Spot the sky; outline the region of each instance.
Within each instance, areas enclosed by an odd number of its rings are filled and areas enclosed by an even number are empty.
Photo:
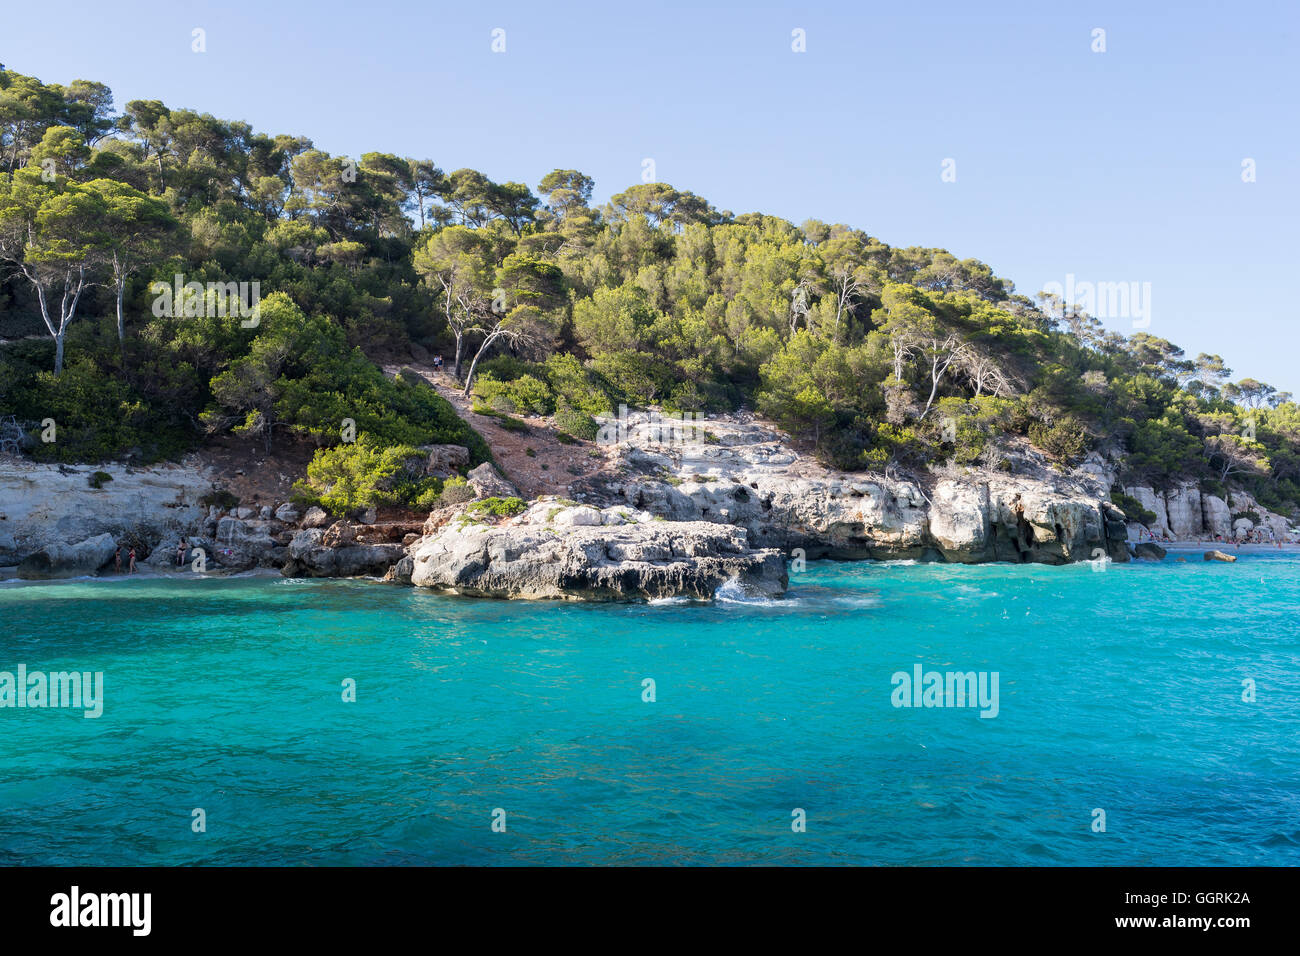
[[[1133,293],[1127,310],[1104,294],[1094,310],[1110,329],[1159,335],[1195,354],[1219,353],[1234,371],[1300,394],[1300,309],[1291,285],[1300,254],[1299,4],[1282,2],[958,2],[894,3],[644,2],[628,3],[242,0],[94,3],[72,0],[58,5],[0,4],[0,63],[48,82],[94,79],[111,86],[118,107],[137,97],[248,122],[263,132],[307,135],[326,152],[355,157],[372,150],[432,159],[445,170],[474,167],[494,179],[535,185],[552,168],[576,168],[595,178],[597,202],[641,180],[650,159],[656,179],[703,196],[720,209],[847,223],[895,246],[921,245],[984,261],[1028,296],[1052,284],[1077,290],[1119,282]],[[194,52],[194,30],[203,30],[205,52]]]

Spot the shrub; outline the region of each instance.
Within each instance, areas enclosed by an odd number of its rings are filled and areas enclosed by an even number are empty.
[[[563,434],[587,441],[594,441],[599,433],[599,426],[591,415],[567,406],[557,409],[554,418],[554,424],[556,429]]]
[[[498,414],[493,416],[496,420],[499,427],[509,432],[516,433],[525,434],[531,431],[528,425],[521,420],[507,415]]]
[[[501,381],[488,373],[476,376],[473,392],[474,397],[481,403],[499,412],[532,412],[538,414],[549,414],[555,407],[554,396],[546,383],[526,373],[510,381]]]
[[[479,516],[509,517],[523,512],[527,506],[523,500],[517,497],[512,496],[503,498],[499,497],[490,497],[474,502],[466,509],[467,513]]]
[[[474,500],[475,492],[464,478],[455,477],[447,479],[443,484],[440,495],[435,506],[445,506],[463,503]]]
[[[1088,441],[1082,425],[1075,419],[1066,415],[1049,425],[1041,422],[1035,422],[1029,426],[1029,437],[1032,443],[1040,449],[1052,460],[1067,465],[1073,464],[1087,452]]]
[[[1110,497],[1113,504],[1121,510],[1130,521],[1134,521],[1148,526],[1157,520],[1157,515],[1143,507],[1139,501],[1116,487],[1112,488]]]
[[[91,488],[97,489],[101,489],[105,483],[113,480],[113,476],[107,472],[101,471],[97,471],[88,477],[88,482]]]
[[[356,442],[319,450],[308,467],[306,480],[295,484],[295,490],[334,513],[343,513],[354,509],[386,504],[410,507],[422,506],[441,491],[442,479],[422,476],[421,471],[425,456],[412,446],[379,447],[366,435]]]
[[[240,503],[240,498],[225,489],[220,489],[199,498],[198,503],[206,507],[214,506],[223,511],[233,510]]]
[[[603,414],[613,409],[610,391],[600,377],[586,369],[573,355],[565,353],[550,356],[542,369],[558,405],[567,406],[590,415]]]

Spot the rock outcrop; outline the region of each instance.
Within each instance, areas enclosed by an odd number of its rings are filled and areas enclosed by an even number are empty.
[[[326,530],[315,528],[303,529],[294,535],[287,548],[287,559],[281,571],[289,577],[337,577],[384,576],[390,567],[407,556],[404,545],[392,543],[365,544],[357,541],[355,531],[348,525],[337,523]]]
[[[413,550],[409,577],[412,584],[449,593],[483,597],[609,601],[649,600],[674,597],[710,599],[726,584],[744,593],[771,596],[783,593],[788,583],[784,556],[774,549],[751,550],[744,529],[711,523],[650,521],[617,525],[543,524],[490,525],[455,519],[433,536],[422,539]],[[394,569],[394,579],[405,569]]]
[[[630,438],[610,450],[621,476],[588,482],[577,492],[590,504],[618,504],[672,521],[703,521],[743,527],[753,548],[801,549],[807,558],[862,559],[913,559],[968,563],[994,561],[1062,563],[1108,557],[1115,561],[1129,561],[1123,515],[1109,504],[1103,481],[1093,476],[1055,476],[1044,468],[1040,474],[1024,477],[971,469],[935,479],[927,491],[919,481],[878,475],[835,472],[800,458],[778,434],[753,423],[707,422],[703,427],[713,440],[673,445],[631,443],[649,426],[635,421],[619,426]]]
[[[1229,496],[1231,503],[1218,496],[1203,492],[1193,483],[1183,483],[1163,492],[1146,486],[1127,486],[1124,491],[1157,517],[1145,527],[1159,537],[1186,540],[1220,537],[1224,539],[1243,538],[1251,531],[1260,530],[1266,535],[1265,540],[1287,540],[1295,536],[1285,517],[1271,512],[1260,504],[1248,492],[1232,491]],[[1233,517],[1234,513],[1239,514],[1251,513],[1255,518]]]
[[[93,574],[112,560],[117,545],[112,535],[106,533],[72,544],[50,544],[25,557],[18,565],[18,577],[26,579],[45,579],[78,576]]]
[[[58,549],[107,534],[120,538],[127,532],[150,543],[165,535],[190,530],[203,520],[207,509],[198,500],[213,489],[211,479],[191,466],[157,466],[134,468],[113,464],[74,467],[40,464],[9,456],[0,457],[0,566],[14,565],[51,548]],[[93,488],[88,479],[98,470],[112,477]]]
[[[518,496],[519,492],[514,485],[502,478],[491,463],[484,462],[467,473],[466,478],[469,484],[479,497],[507,497]]]

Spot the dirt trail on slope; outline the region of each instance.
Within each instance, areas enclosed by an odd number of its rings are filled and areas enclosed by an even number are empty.
[[[522,496],[530,499],[542,495],[567,495],[570,483],[609,470],[605,454],[596,443],[578,440],[571,444],[561,443],[548,417],[533,415],[516,415],[528,428],[527,432],[510,431],[500,426],[499,419],[473,412],[471,400],[461,395],[461,387],[449,373],[428,365],[408,362],[383,366],[387,374],[394,375],[403,368],[410,368],[431,384],[441,396],[450,402],[459,416],[478,432],[488,444],[503,475],[518,488]]]

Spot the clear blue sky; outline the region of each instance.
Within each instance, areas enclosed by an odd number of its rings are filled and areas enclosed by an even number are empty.
[[[495,179],[535,183],[553,167],[575,167],[596,178],[598,200],[640,180],[643,158],[654,158],[659,180],[701,194],[720,208],[850,223],[893,245],[937,246],[984,261],[1028,295],[1052,281],[1151,282],[1151,334],[1223,356],[1238,377],[1249,374],[1299,394],[1300,312],[1292,286],[1299,259],[1300,172],[1298,6],[1282,2],[1094,3],[1072,2],[781,3],[641,2],[633,4],[533,2],[212,2],[145,0],[116,7],[74,0],[59,5],[9,4],[0,15],[0,62],[51,83],[94,78],[112,87],[118,105],[143,97],[249,122],[261,131],[306,134],[324,151],[357,156],[369,149],[431,158],[446,170],[473,166]],[[194,27],[207,30],[207,53],[190,52]],[[1257,182],[1242,183],[1241,162],[1249,156],[1257,163]],[[807,53],[791,52],[793,29],[806,30]],[[493,28],[506,30],[506,53],[491,52]],[[956,160],[956,182],[941,182],[943,159]],[[1106,53],[1091,51],[1097,27],[1106,29]],[[1107,322],[1127,334],[1130,319]]]

